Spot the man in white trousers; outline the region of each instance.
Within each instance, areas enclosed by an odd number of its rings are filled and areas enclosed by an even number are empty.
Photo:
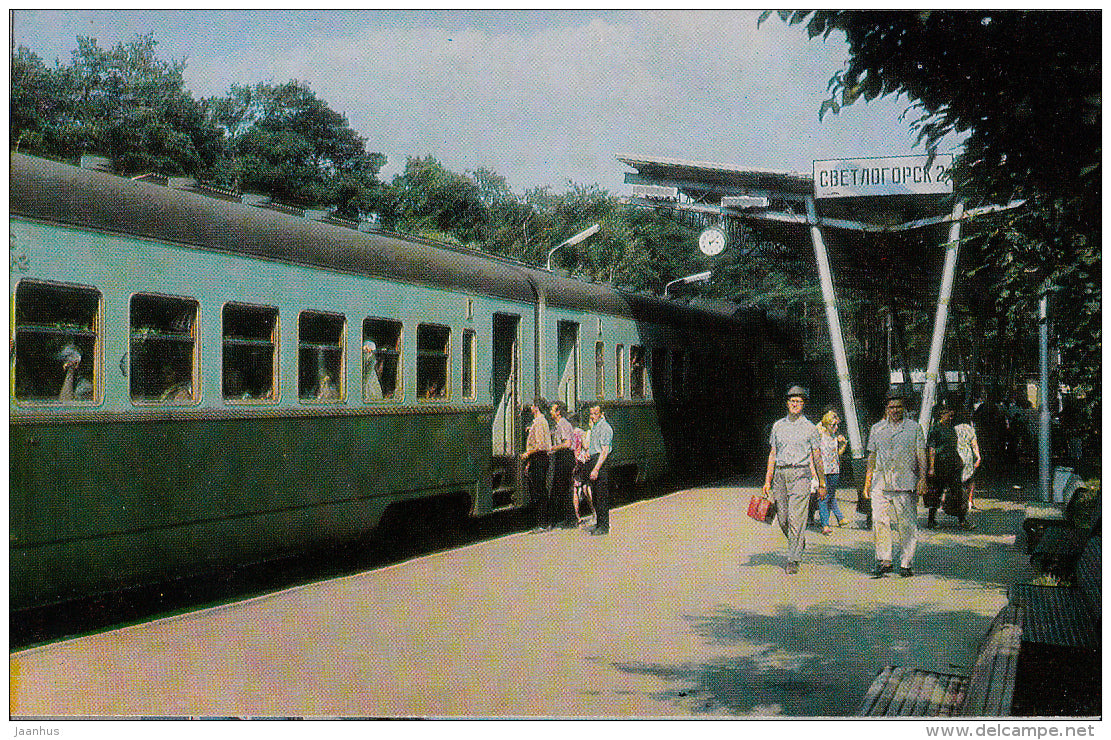
[[[900,577],[913,576],[912,566],[916,547],[918,497],[925,492],[927,464],[925,440],[921,426],[916,422],[906,418],[904,396],[895,388],[888,392],[884,419],[872,426],[869,436],[867,466],[864,484],[864,496],[872,500],[876,565],[872,575],[878,579],[893,570],[891,516],[894,512],[899,533],[900,559]]]

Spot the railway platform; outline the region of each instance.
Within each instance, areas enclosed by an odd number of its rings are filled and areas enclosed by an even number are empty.
[[[811,529],[799,574],[784,574],[785,543],[778,528],[758,524],[744,516],[753,487],[733,482],[687,489],[614,508],[610,535],[596,538],[575,530],[511,534],[364,572],[302,585],[267,595],[10,653],[12,718],[92,716],[601,718],[666,717],[726,718],[759,716],[830,717],[852,716],[877,671],[888,663],[956,673],[973,663],[977,641],[1007,599],[1006,586],[1031,574],[1025,556],[1015,543],[1028,493],[1006,485],[984,491],[977,498],[976,531],[966,532],[944,517],[936,530],[921,529],[914,578],[871,579],[872,541],[844,488],[842,507],[852,525],[825,536]]]

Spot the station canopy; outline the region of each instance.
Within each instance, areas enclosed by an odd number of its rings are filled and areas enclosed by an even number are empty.
[[[935,303],[955,200],[951,194],[924,194],[821,198],[815,199],[814,174],[746,168],[704,162],[618,154],[616,158],[636,172],[625,174],[625,183],[634,186],[630,204],[658,208],[665,207],[702,214],[707,224],[723,223],[734,234],[733,223],[743,222],[760,238],[784,246],[787,258],[814,261],[811,225],[807,215],[807,201],[812,199],[829,253],[835,284],[869,292],[893,290],[904,302],[923,305]],[[1000,208],[984,208],[965,216],[994,211]]]

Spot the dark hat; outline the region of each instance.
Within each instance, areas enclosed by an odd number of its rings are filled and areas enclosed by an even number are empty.
[[[809,399],[809,395],[808,390],[798,385],[794,385],[786,391],[786,398],[797,396],[807,400]]]
[[[894,385],[889,387],[885,396],[886,400],[906,400],[907,394],[901,386]]]

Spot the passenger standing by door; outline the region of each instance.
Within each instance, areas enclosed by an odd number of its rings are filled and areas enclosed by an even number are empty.
[[[819,497],[826,495],[826,480],[820,452],[820,437],[817,428],[801,413],[809,396],[805,388],[794,386],[787,391],[787,405],[788,415],[773,424],[770,436],[770,449],[763,492],[765,498],[771,496],[773,486],[779,524],[788,542],[788,554],[785,569],[786,574],[796,574],[805,545],[804,532],[807,520],[810,495],[811,469],[815,470],[819,483],[817,492]]]
[[[574,465],[572,473],[573,491],[573,508],[576,522],[581,525],[586,519],[580,515],[580,502],[584,499],[588,502],[592,515],[594,512],[594,508],[588,474],[584,469],[588,460],[589,433],[579,427],[579,415],[575,413],[570,420],[573,426],[572,437],[572,449],[574,456]]]
[[[873,425],[869,433],[867,465],[864,484],[864,496],[871,499],[873,512],[876,566],[872,574],[877,579],[892,571],[892,548],[891,515],[894,511],[900,535],[900,575],[907,578],[913,575],[912,567],[916,546],[918,497],[925,492],[927,463],[925,440],[919,423],[906,418],[903,394],[895,388],[888,392],[884,419]]]
[[[566,406],[561,402],[555,402],[549,407],[552,419],[551,450],[552,481],[550,494],[553,504],[553,515],[561,528],[573,528],[577,526],[577,517],[574,513],[572,504],[571,477],[575,462],[574,453],[572,449],[573,428],[565,416]]]
[[[545,531],[551,528],[553,516],[547,489],[547,478],[549,463],[549,453],[551,434],[549,425],[541,409],[547,405],[543,399],[536,399],[529,405],[534,418],[529,427],[525,452],[521,454],[525,464],[525,473],[528,479],[530,501],[536,509],[537,525],[533,532]]]
[[[612,451],[613,439],[613,430],[605,418],[600,406],[596,405],[590,408],[591,427],[589,433],[588,458],[583,469],[589,471],[588,476],[592,492],[592,504],[595,509],[595,525],[588,531],[592,535],[604,535],[609,533],[609,457]]]

